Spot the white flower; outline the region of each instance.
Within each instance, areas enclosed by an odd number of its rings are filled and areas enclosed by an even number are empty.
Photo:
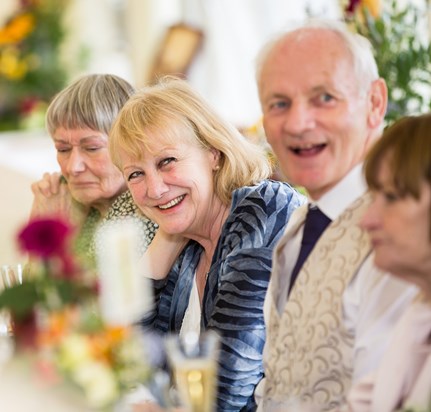
[[[91,349],[88,341],[85,337],[76,334],[72,334],[64,338],[59,348],[59,362],[60,366],[66,370],[72,370],[75,366],[88,361],[91,359]]]
[[[90,406],[97,408],[106,406],[114,402],[118,398],[119,394],[118,388],[114,374],[110,368],[104,363],[96,361],[89,361],[80,365],[72,371],[72,379],[84,390],[85,396]]]

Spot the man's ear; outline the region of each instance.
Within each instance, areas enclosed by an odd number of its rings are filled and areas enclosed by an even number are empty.
[[[387,108],[388,95],[387,88],[385,81],[381,78],[380,78],[372,82],[369,93],[368,97],[369,103],[368,123],[370,127],[374,129],[382,124]]]

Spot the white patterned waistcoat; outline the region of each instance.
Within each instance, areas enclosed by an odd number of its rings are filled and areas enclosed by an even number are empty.
[[[310,402],[318,406],[320,410],[329,410],[343,402],[351,385],[354,335],[345,328],[342,321],[342,296],[345,289],[370,252],[370,244],[367,234],[357,226],[370,201],[370,195],[366,195],[356,201],[328,226],[316,244],[299,273],[283,312],[279,313],[272,298],[265,348],[265,375],[266,379],[264,399],[270,399],[281,402],[294,401]],[[283,255],[283,247],[290,234],[295,233],[304,220],[302,219],[291,226],[281,240],[274,254],[274,273],[280,273],[275,270],[278,263],[287,257]],[[278,280],[275,276],[271,281],[269,293],[277,297]]]

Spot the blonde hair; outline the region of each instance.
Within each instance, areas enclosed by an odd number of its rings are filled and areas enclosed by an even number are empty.
[[[240,187],[255,184],[268,177],[272,172],[270,164],[263,149],[242,136],[236,128],[220,118],[201,96],[197,93],[183,80],[172,77],[164,77],[155,85],[146,87],[139,91],[124,105],[117,118],[110,133],[109,144],[109,149],[113,163],[122,170],[120,151],[139,160],[143,152],[148,151],[152,140],[159,136],[165,140],[176,142],[185,140],[189,143],[196,144],[206,150],[215,150],[220,154],[219,163],[219,168],[214,175],[214,184],[216,195],[227,205],[232,199],[232,191]]]

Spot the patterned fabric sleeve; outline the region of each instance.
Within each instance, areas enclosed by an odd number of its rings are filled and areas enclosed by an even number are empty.
[[[218,410],[223,411],[254,410],[256,406],[253,397],[255,387],[263,375],[262,355],[265,338],[265,328],[263,316],[263,304],[270,276],[273,248],[282,234],[292,211],[305,200],[287,185],[276,182],[270,182],[259,186],[257,190],[247,193],[245,197],[241,190],[237,192],[233,200],[233,212],[226,223],[215,260],[218,272],[218,285],[208,285],[212,293],[205,305],[205,322],[207,327],[219,331],[222,337],[219,371]]]
[[[294,209],[304,202],[305,198],[285,183],[269,181],[265,181],[257,186],[241,188],[234,193],[230,214],[223,228],[213,259],[203,299],[202,320],[202,327],[216,330],[220,334],[222,343],[219,364],[218,411],[246,411],[255,409],[253,394],[255,387],[263,375],[262,354],[265,337],[265,329],[263,315],[263,305],[270,274],[273,248],[283,232],[289,218]],[[141,323],[146,327],[150,326],[162,333],[171,332],[179,332],[188,303],[195,272],[202,248],[191,240],[175,263],[162,287],[159,301],[153,313]]]

